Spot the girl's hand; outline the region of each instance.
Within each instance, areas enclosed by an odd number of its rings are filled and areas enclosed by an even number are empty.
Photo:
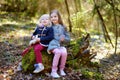
[[[34,35],[36,36],[32,36],[32,40],[39,37],[37,36],[39,35]]]
[[[35,36],[32,36],[32,39],[35,39]]]
[[[61,34],[60,39],[61,42],[64,41],[65,37],[66,36],[62,35]]]
[[[35,38],[36,42],[40,42],[40,38]]]
[[[29,44],[30,46],[38,42],[40,42],[40,38],[35,38],[29,42]]]

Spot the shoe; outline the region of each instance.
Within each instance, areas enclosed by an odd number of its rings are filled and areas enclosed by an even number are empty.
[[[58,72],[51,72],[51,76],[54,78],[59,78],[60,76],[56,73]]]
[[[61,76],[65,76],[67,74],[62,70],[60,70],[60,74]]]
[[[42,71],[43,69],[44,71],[44,67],[42,63],[37,63],[39,64],[35,64],[35,71],[34,69],[33,73],[38,73]]]
[[[18,65],[17,70],[18,71],[22,71],[22,63],[21,61]]]

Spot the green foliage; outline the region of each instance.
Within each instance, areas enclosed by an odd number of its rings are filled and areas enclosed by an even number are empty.
[[[79,12],[77,13],[75,13],[77,14],[71,17],[72,25],[74,25],[73,33],[77,35],[75,36],[80,36],[80,34],[85,32],[83,29],[85,25],[84,18],[81,16],[85,16],[81,13]]]
[[[26,53],[22,59],[22,65],[23,69],[25,72],[30,70],[30,71],[34,69],[35,59],[35,57],[34,52],[33,47],[27,54]]]
[[[38,0],[7,0],[5,1],[1,4],[1,8],[0,9],[1,11],[12,12],[18,12],[16,13],[21,12],[22,12],[24,16],[35,16],[35,15],[37,12],[39,4],[38,6]]]
[[[73,60],[67,61],[67,66],[72,68],[75,69],[79,69],[81,64],[79,64],[77,59],[75,59]]]
[[[46,69],[48,69],[52,67],[53,54],[51,53],[52,54],[48,54],[46,50],[44,51],[42,51],[42,61],[45,68]]]
[[[82,36],[82,34],[84,34],[89,31],[87,30],[90,29],[91,18],[92,17],[88,15],[92,15],[91,14],[89,10],[87,11],[83,11],[85,10],[78,12],[75,14],[71,16],[72,25],[74,25],[74,29],[72,30],[73,32],[76,36],[77,37]]]
[[[98,80],[104,80],[103,77],[104,76],[100,73],[95,71],[91,71],[88,69],[82,69],[81,72],[86,78]]]
[[[92,29],[90,30],[91,34],[93,34],[100,35],[101,33],[101,32],[97,30]]]
[[[27,72],[28,71],[33,71],[34,69],[34,64],[36,63],[33,47],[28,53],[24,55],[22,59],[22,63],[23,71]],[[42,62],[45,68],[46,69],[51,68],[52,64],[51,66],[52,62],[53,56],[52,54],[48,54],[46,51],[42,51]]]
[[[61,3],[65,0],[56,0]]]
[[[81,65],[82,67],[81,60],[82,59],[74,59],[74,58],[79,51],[80,47],[82,44],[82,38],[81,37],[77,39],[70,42],[70,50],[69,48],[68,52],[72,53],[72,54],[68,56],[68,58],[67,65],[68,65],[73,68],[75,69],[79,69],[80,67]],[[72,61],[72,59],[73,59],[73,60]],[[70,60],[70,61],[69,62],[69,60]]]
[[[27,16],[35,16],[35,15],[37,12],[39,4],[38,5],[38,0],[31,0],[25,3],[28,5],[27,8],[27,12],[24,14]]]
[[[78,45],[76,41],[72,41],[70,42],[73,55],[75,55],[79,50],[79,43]]]
[[[77,54],[79,50],[81,45],[82,45],[82,38],[81,37],[77,38],[77,39],[70,42],[70,45],[72,46],[70,46],[72,50],[73,55],[76,55]]]

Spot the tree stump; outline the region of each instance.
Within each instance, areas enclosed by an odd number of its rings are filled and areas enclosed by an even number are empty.
[[[90,47],[89,49],[90,43],[90,34],[86,34],[88,35],[81,37],[83,38],[78,39],[78,43],[77,41],[76,44],[73,45],[71,49],[73,49],[77,50],[77,52],[73,51],[71,55],[70,53],[70,57],[67,58],[69,58],[67,62],[68,63],[66,64],[71,66],[71,63],[74,67],[75,65],[79,66],[79,64],[85,65],[89,65],[91,61],[91,59],[92,59],[96,56],[96,52],[92,53],[94,52],[90,52]]]
[[[77,47],[75,47],[76,44],[71,46],[73,47],[70,49],[68,49],[68,53],[69,51],[70,50],[74,50],[74,47],[78,49],[75,49],[78,51],[75,53],[73,52],[72,54],[68,54],[67,65],[70,65],[71,67],[71,63],[73,65],[75,64],[79,67],[78,63],[79,64],[83,64],[85,65],[90,63],[90,60],[96,56],[96,53],[91,53],[90,50],[89,45],[90,35],[88,34],[82,38],[77,44],[79,44],[79,46]],[[26,54],[25,55],[22,59],[22,63],[23,69],[25,72],[28,71],[33,71],[35,69],[34,66],[36,59],[35,61],[35,57],[34,53],[33,48]],[[48,72],[50,71],[52,66],[53,54],[48,54],[46,50],[42,52],[42,61],[45,68],[46,69],[42,72]],[[70,45],[69,47],[71,47]]]

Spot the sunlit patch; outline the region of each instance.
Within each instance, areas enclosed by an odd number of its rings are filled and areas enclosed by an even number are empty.
[[[29,31],[21,30],[19,30],[16,35],[21,37],[24,36],[29,36],[29,34],[30,36]]]

